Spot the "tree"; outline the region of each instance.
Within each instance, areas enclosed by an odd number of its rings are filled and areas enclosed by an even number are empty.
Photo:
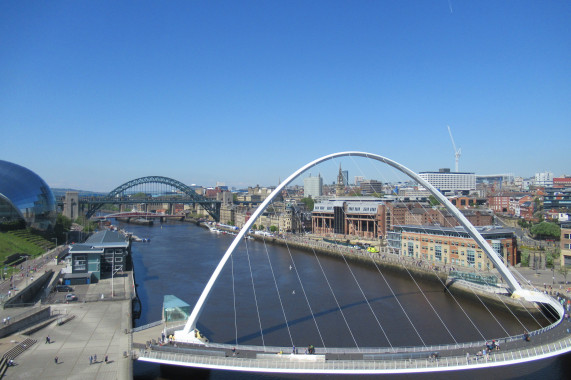
[[[309,211],[313,211],[314,207],[314,201],[312,198],[306,197],[308,198],[302,198],[301,201],[302,202],[305,204],[307,210]]]
[[[525,249],[522,249],[521,253],[521,257],[520,262],[522,267],[528,267],[529,265],[529,259],[530,255],[529,250]]]
[[[569,267],[565,266],[563,266],[557,271],[560,273],[564,276],[565,282],[567,285],[567,276],[569,272]]]
[[[535,236],[539,238],[548,239],[559,239],[561,233],[560,228],[557,224],[543,221],[543,222],[534,225],[531,229],[531,233]]]
[[[277,231],[278,229],[279,228],[274,225],[271,225],[270,227],[270,231],[273,233]]]
[[[432,206],[436,206],[440,204],[440,202],[432,195],[430,195],[428,199],[430,205]]]

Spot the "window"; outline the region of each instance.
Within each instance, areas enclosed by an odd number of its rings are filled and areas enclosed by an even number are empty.
[[[73,271],[86,271],[87,267],[87,257],[84,255],[78,255],[74,257],[73,267]]]
[[[440,245],[436,245],[438,246],[435,246],[435,257],[436,261],[441,261],[442,257],[442,249]]]
[[[408,245],[408,255],[411,257],[413,257],[414,253],[414,243],[409,242]]]
[[[467,251],[467,261],[469,266],[474,266],[475,260],[475,251],[470,249],[468,250]]]

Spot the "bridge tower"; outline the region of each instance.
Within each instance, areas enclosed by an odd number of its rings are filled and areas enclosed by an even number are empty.
[[[79,196],[78,192],[74,191],[69,191],[65,193],[63,205],[63,215],[72,220],[75,220],[79,215],[79,202],[78,200]]]

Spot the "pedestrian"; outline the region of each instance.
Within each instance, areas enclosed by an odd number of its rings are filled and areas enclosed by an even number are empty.
[[[93,362],[96,363],[97,361],[97,356],[95,353],[93,356]]]
[[[93,357],[90,355],[89,357],[89,361],[90,365],[91,365],[93,361]]]
[[[50,340],[49,336],[46,336],[45,344],[48,344]]]
[[[58,357],[57,355],[54,359],[55,364],[58,364]]]
[[[108,355],[105,355],[105,356],[104,360],[107,365],[108,362]]]

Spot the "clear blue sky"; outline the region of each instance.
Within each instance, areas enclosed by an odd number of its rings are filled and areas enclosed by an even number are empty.
[[[416,171],[430,171],[454,166],[453,150],[446,126],[450,124],[457,147],[461,147],[460,170],[481,174],[502,173],[530,176],[539,171],[551,171],[557,176],[571,173],[569,146],[571,127],[571,1],[548,1],[288,1],[0,1],[0,159],[18,163],[38,173],[50,186],[109,191],[128,180],[149,175],[165,175],[189,184],[214,185],[217,180],[233,186],[273,185],[307,162],[326,154],[349,150],[367,151],[389,157]]]

